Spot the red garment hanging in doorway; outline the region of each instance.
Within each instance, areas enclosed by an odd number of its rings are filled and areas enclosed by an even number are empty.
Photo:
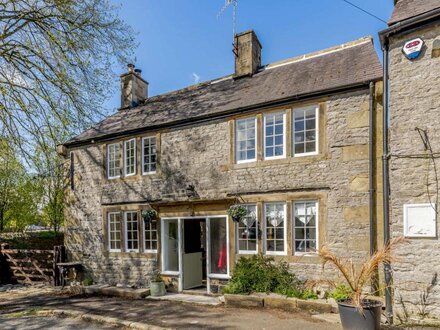
[[[221,248],[219,253],[219,257],[217,265],[217,268],[220,270],[226,270],[227,264],[227,251],[226,246],[224,243]]]

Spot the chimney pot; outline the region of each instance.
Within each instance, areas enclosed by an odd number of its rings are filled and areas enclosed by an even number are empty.
[[[134,72],[139,76],[141,76],[142,70],[140,69],[135,69]]]
[[[130,63],[128,65],[127,63],[128,73],[133,73],[134,71],[135,65]]]

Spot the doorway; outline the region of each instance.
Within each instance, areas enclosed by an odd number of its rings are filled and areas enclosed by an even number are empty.
[[[161,254],[162,266],[162,274],[171,276],[178,277],[178,290],[200,290],[204,293],[210,293],[210,280],[215,279],[229,279],[229,239],[228,235],[229,229],[227,216],[214,216],[204,217],[200,216],[198,217],[166,218],[161,218],[161,236],[162,250]]]
[[[201,288],[206,290],[206,232],[206,219],[182,219],[183,223],[183,260],[182,264],[183,268],[183,290],[193,289],[197,289]]]

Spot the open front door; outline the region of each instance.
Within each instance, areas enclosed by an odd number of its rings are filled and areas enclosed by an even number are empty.
[[[203,286],[203,249],[204,245],[202,241],[202,227],[205,223],[205,219],[184,219],[183,226],[184,231],[183,258],[183,289],[189,289]]]

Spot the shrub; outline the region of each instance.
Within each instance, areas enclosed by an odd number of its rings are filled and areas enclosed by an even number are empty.
[[[285,262],[281,262],[275,263],[273,257],[265,257],[261,255],[255,255],[249,258],[242,257],[238,261],[229,284],[223,290],[224,293],[239,294],[248,294],[254,292],[275,293],[285,295],[289,297],[293,297],[302,298],[305,293],[307,297],[316,297],[316,293],[314,296],[309,291],[305,290],[303,284],[299,281],[295,275],[289,272],[289,265]]]
[[[337,286],[335,286],[337,287],[328,294],[328,298],[332,298],[336,301],[344,300],[349,298],[352,293],[352,290],[346,285],[342,284]]]
[[[89,286],[93,284],[93,279],[90,277],[88,276],[84,278],[83,281],[83,285],[85,286]]]

